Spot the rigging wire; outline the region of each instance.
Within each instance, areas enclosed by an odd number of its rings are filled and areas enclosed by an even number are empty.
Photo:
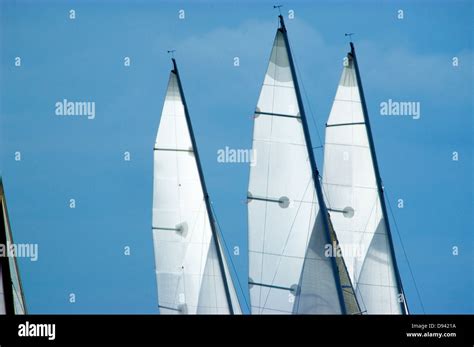
[[[302,88],[304,94],[311,118],[319,140],[319,146],[313,147],[313,149],[317,149],[325,147],[323,145],[323,144],[321,135],[315,119],[314,113],[311,106],[303,81],[301,77],[302,76],[296,62],[295,56],[293,53],[293,58],[295,68],[296,66],[296,71],[298,76],[298,80]]]
[[[302,88],[304,96],[306,100],[306,104],[307,104],[312,121],[318,137],[319,142],[319,146],[313,146],[312,150],[317,149],[323,149],[324,145],[322,139],[321,134],[317,125],[314,113],[307,93],[303,82],[302,75],[296,62],[295,57],[293,53],[293,58],[300,84]],[[319,179],[321,183],[322,192],[325,199],[327,205],[331,208],[331,206],[328,194],[325,188],[325,186],[322,182],[322,176],[318,173],[317,179]],[[366,308],[365,303],[360,292],[359,288],[354,289],[354,294],[358,290],[360,295],[359,295],[361,299],[364,306],[365,310],[360,313],[366,312]]]
[[[237,280],[240,289],[246,306],[249,312],[251,312],[250,306],[248,302],[244,291],[239,278],[235,265],[231,256],[230,256],[226,258],[228,258],[232,266],[235,276],[234,276]],[[232,254],[230,252],[227,244],[221,230],[222,230],[219,222],[212,201],[210,205],[211,206],[211,210],[214,220],[217,225],[219,232],[220,235],[227,253],[228,255]],[[217,245],[218,239],[217,241],[216,239],[216,247]],[[217,251],[219,251],[218,248]],[[232,280],[232,275],[231,278]]]
[[[400,242],[401,247],[403,251],[405,259],[407,263],[410,274],[413,281],[414,285],[423,313],[424,314],[426,314],[424,306],[421,297],[415,278],[406,252],[396,220],[392,208],[388,194],[388,193],[385,187],[384,190],[384,194],[386,195],[389,208],[395,228],[396,231]]]
[[[279,259],[279,261],[274,274],[272,278],[271,285],[274,285],[276,277],[280,268],[281,262],[281,258],[283,257],[290,239],[291,234],[294,230],[294,226],[296,222],[300,209],[303,204],[304,200],[304,197],[313,180],[311,177],[308,181],[308,182],[300,200],[299,199],[299,204],[294,217],[289,231],[283,247],[282,254]],[[266,306],[267,302],[270,295],[270,291],[269,291],[262,306],[262,311]],[[306,244],[308,244],[311,232],[311,230],[309,230],[309,231],[306,238]],[[309,229],[311,229],[311,225],[310,224]],[[312,215],[312,211],[311,209],[311,213]]]
[[[385,189],[384,192],[387,196],[387,199],[390,211],[401,246],[413,281],[422,310],[424,314],[426,314],[425,310],[417,284],[405,249],[393,211],[388,196],[388,194]],[[299,79],[310,113],[313,124],[316,130],[319,142],[320,145],[312,148],[315,149],[324,148],[321,135],[315,119],[314,113],[312,109],[311,104],[303,82],[300,71],[296,62],[294,58],[294,63]],[[327,193],[323,186],[323,195],[326,195],[326,200],[329,204]],[[350,37],[354,33],[350,33],[345,35]],[[319,180],[323,178],[319,175]]]

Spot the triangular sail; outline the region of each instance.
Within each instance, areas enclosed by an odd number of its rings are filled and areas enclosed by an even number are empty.
[[[323,184],[332,221],[342,252],[348,272],[362,310],[370,314],[383,313],[402,314],[406,311],[395,262],[392,251],[388,222],[384,208],[379,184],[370,141],[370,128],[364,110],[361,89],[359,85],[353,51],[347,57],[326,128],[324,159]]]
[[[17,262],[15,256],[9,256],[7,257],[0,257],[0,314],[26,314],[26,310]],[[10,227],[6,202],[2,181],[0,176],[0,243],[5,251],[6,253],[9,246],[14,245]]]
[[[176,66],[171,72],[154,149],[153,233],[160,312],[169,314],[178,313],[194,314],[199,313],[241,313],[240,308],[219,240],[211,225],[208,208],[198,167],[198,157],[193,142],[191,125],[187,121],[184,98],[181,92]]]
[[[292,65],[283,19],[279,16],[283,26],[277,30],[268,67],[254,116],[253,149],[257,153],[255,165],[251,165],[248,195],[249,250],[249,281],[251,309],[253,314],[344,313],[334,260],[325,256],[324,251],[325,245],[330,243],[329,236],[315,186],[318,182],[314,182],[307,141],[305,134],[296,81]]]
[[[337,266],[341,288],[342,288],[343,294],[344,303],[346,308],[346,313],[351,315],[358,314],[362,314],[360,306],[358,302],[357,297],[343,258],[341,254],[336,253],[340,251],[340,246],[331,221],[330,219],[330,230],[331,250],[336,252],[335,258]]]

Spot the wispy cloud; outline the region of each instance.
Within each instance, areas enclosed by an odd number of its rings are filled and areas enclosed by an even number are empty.
[[[371,88],[375,88],[378,94],[397,95],[404,95],[408,98],[432,98],[435,103],[469,102],[473,77],[470,63],[474,57],[472,50],[444,53],[421,53],[401,44],[363,40],[357,43],[357,51],[363,75],[364,84]],[[271,44],[276,28],[276,21],[267,21],[248,20],[236,27],[219,27],[201,35],[192,35],[179,41],[175,45],[184,59],[194,69],[188,69],[188,73],[202,80],[210,80],[218,78],[222,81],[229,79],[234,83],[227,83],[227,87],[236,90],[246,86],[245,82],[258,80],[260,84],[269,58]],[[304,75],[304,81],[310,89],[320,89],[322,85],[333,93],[338,81],[343,57],[349,49],[348,44],[329,42],[315,26],[301,19],[288,22],[289,34],[297,64]],[[241,67],[238,74],[232,74],[233,57],[240,57]],[[452,56],[458,56],[460,63],[459,67],[452,67]],[[213,88],[209,82],[205,89]],[[237,82],[244,83],[238,87]]]

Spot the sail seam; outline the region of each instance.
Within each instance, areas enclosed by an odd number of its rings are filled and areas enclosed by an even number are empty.
[[[399,288],[395,285],[388,285],[378,284],[364,283],[358,282],[357,285],[361,285],[374,286],[381,287],[394,288],[398,289]]]
[[[263,83],[263,86],[274,87],[278,88],[282,88],[293,89],[294,91],[294,86],[278,85],[274,83],[272,84]],[[276,81],[275,78],[274,81]]]
[[[177,308],[175,308],[163,305],[158,305],[159,308],[162,308],[175,311],[179,312],[182,311]]]
[[[325,145],[326,146],[330,145],[335,146],[355,147],[360,148],[369,149],[371,148],[367,145],[348,144],[342,143],[336,143],[326,142]]]
[[[324,262],[327,260],[323,259],[310,257],[300,257],[292,255],[279,254],[270,252],[263,252],[251,250],[249,250],[249,253],[253,253],[257,254],[268,255],[274,256],[281,257],[296,259],[304,259],[315,260]]]
[[[345,187],[356,188],[365,189],[376,190],[379,188],[375,187],[362,186],[350,185],[346,184],[330,183],[327,182],[324,184],[329,185]]]
[[[347,102],[361,103],[361,101],[355,100],[343,99],[339,99],[335,98],[334,101]]]
[[[384,232],[369,232],[361,230],[354,230],[344,229],[340,228],[339,231],[342,232],[342,231],[347,232],[358,233],[363,234],[380,235],[386,235],[386,233]]]
[[[283,313],[288,314],[286,313],[291,313],[291,311],[288,311],[282,310],[266,307],[259,306],[255,305],[256,306],[252,306],[257,309],[261,309],[260,315],[261,314],[263,314],[263,310],[265,310],[277,312]]]
[[[267,140],[258,138],[254,138],[253,142],[260,142],[266,144],[282,144],[295,146],[306,147],[306,145],[305,144],[290,142],[281,141],[271,140]]]

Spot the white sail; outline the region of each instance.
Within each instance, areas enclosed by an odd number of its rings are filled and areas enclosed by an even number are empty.
[[[324,256],[324,246],[329,243],[328,230],[324,230],[323,217],[317,198],[295,87],[295,78],[290,67],[289,54],[285,43],[286,35],[283,23],[275,38],[270,59],[254,117],[253,148],[256,152],[256,164],[251,166],[248,195],[249,251],[249,280],[251,312],[257,314],[342,313],[332,260]]]
[[[205,201],[189,127],[186,120],[183,100],[178,83],[178,77],[174,69],[170,76],[154,150],[153,233],[160,312],[169,314],[178,313],[194,314],[199,313],[231,313],[231,308],[234,313],[241,313],[237,298],[220,244],[216,248],[216,241],[213,236]],[[219,256],[223,262],[225,278],[219,264]]]
[[[388,221],[384,219],[370,147],[367,127],[366,127],[353,58],[349,53],[344,67],[326,128],[324,159],[323,185],[332,222],[339,241],[346,266],[362,310],[370,314],[402,314],[399,300],[401,292],[397,285],[394,261],[391,255],[387,227]]]
[[[6,314],[8,302],[13,301],[14,314],[25,314],[26,311],[21,283],[16,258],[10,255],[7,262],[0,261],[0,314]],[[0,230],[2,243],[5,242],[4,247],[5,252],[9,246],[14,244],[11,232],[2,180],[0,176],[0,205],[1,221]],[[4,281],[4,275],[10,273],[10,278],[8,282]],[[12,298],[6,297],[7,293],[11,293]],[[2,268],[7,265],[9,269]],[[7,286],[10,286],[9,290],[7,290]]]

